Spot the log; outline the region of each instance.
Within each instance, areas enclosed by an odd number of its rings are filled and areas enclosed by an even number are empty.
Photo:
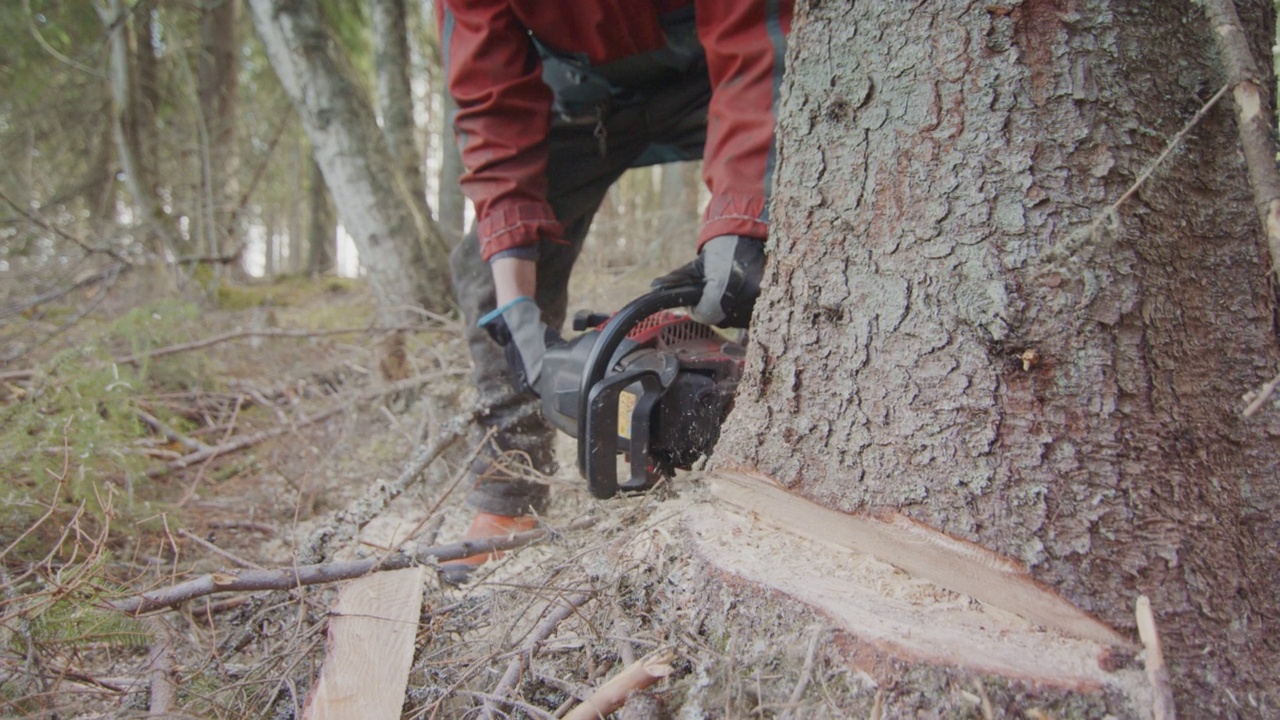
[[[327,653],[318,680],[307,700],[303,712],[303,720],[399,720],[403,706],[423,597],[425,571],[421,566],[396,571],[379,573],[353,581],[342,590],[330,615]]]

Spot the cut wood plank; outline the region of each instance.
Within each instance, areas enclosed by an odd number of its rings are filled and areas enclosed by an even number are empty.
[[[420,567],[375,573],[351,582],[341,592],[329,619],[328,647],[318,680],[307,701],[303,714],[304,720],[399,720],[402,710],[423,598],[424,570]]]
[[[873,556],[908,573],[1058,632],[1107,645],[1133,647],[1129,640],[1033,579],[1023,565],[975,544],[952,537],[896,513],[878,517],[841,513],[789,492],[765,477],[723,470],[709,476],[713,495],[749,513],[760,521],[807,539]],[[795,563],[803,558],[788,558]]]

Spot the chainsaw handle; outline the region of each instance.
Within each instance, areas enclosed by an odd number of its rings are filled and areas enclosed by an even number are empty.
[[[631,330],[653,314],[664,310],[695,305],[701,298],[702,286],[684,286],[656,290],[632,301],[617,312],[601,330],[592,347],[584,366],[578,397],[578,467],[585,474],[588,464],[589,449],[586,439],[590,437],[587,426],[591,391],[606,375],[616,351]]]

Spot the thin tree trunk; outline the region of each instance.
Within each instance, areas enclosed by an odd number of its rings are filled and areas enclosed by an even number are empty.
[[[443,78],[443,73],[440,73],[439,92],[443,109],[440,126],[441,140],[441,163],[439,175],[438,208],[438,219],[440,230],[446,241],[451,247],[457,245],[462,239],[465,233],[465,198],[461,190],[460,180],[464,170],[458,145],[455,139],[453,127],[453,118],[456,112],[456,106]]]
[[[144,176],[155,179],[157,166],[159,138],[156,120],[160,99],[159,76],[159,64],[155,49],[154,21],[152,15],[155,10],[155,0],[143,0],[132,10],[132,24],[136,32],[136,57],[135,88],[136,128],[139,162],[144,169]],[[150,190],[153,194],[159,189],[151,186]]]
[[[211,204],[206,215],[211,221],[208,254],[215,256],[240,244],[240,232],[235,226],[235,217],[240,195],[239,170],[240,162],[238,120],[238,55],[240,47],[237,38],[241,0],[219,0],[204,5],[199,24],[200,51],[197,71],[200,108],[208,145],[203,158],[209,163],[204,178],[203,198]]]
[[[307,234],[308,240],[308,258],[306,270],[310,276],[317,277],[333,270],[336,258],[336,230],[332,206],[323,175],[317,162],[311,160],[308,164],[309,169],[308,210]]]
[[[655,243],[660,258],[668,263],[677,264],[693,256],[700,224],[699,193],[701,164],[697,162],[668,163],[661,167],[660,211],[661,221],[658,233],[659,242]]]
[[[251,16],[268,55],[307,132],[342,223],[354,239],[378,305],[380,320],[391,323],[412,317],[412,305],[440,311],[449,305],[447,248],[429,217],[424,217],[402,183],[395,181],[398,174],[365,95],[340,57],[331,54],[335,47],[314,3],[273,0],[250,0]]]
[[[411,59],[408,42],[405,0],[371,0],[375,49],[375,69],[378,107],[381,115],[383,133],[406,187],[416,202],[421,202],[420,212],[430,215],[425,202],[426,194],[421,166],[423,157],[417,143],[413,107],[413,96],[408,74],[411,66]]]
[[[1185,717],[1260,717],[1276,708],[1280,659],[1280,483],[1280,423],[1274,415],[1247,422],[1239,416],[1241,395],[1269,378],[1280,361],[1273,329],[1275,301],[1229,107],[1214,107],[1161,169],[1125,205],[1114,204],[1223,83],[1209,28],[1193,2],[1097,0],[1086,4],[1024,3],[981,9],[935,2],[928,13],[904,3],[812,3],[792,33],[781,115],[771,255],[751,337],[747,373],[718,451],[718,464],[754,466],[810,499],[847,512],[889,509],[1025,565],[1039,582],[1136,640],[1133,606],[1139,594],[1151,597],[1179,709]],[[912,676],[920,695],[885,697],[884,717],[944,707],[945,683]],[[1259,48],[1271,38],[1271,2],[1237,2]]]
[[[132,197],[134,210],[133,224],[145,232],[144,246],[150,254],[156,277],[162,289],[171,289],[175,287],[172,277],[167,271],[167,254],[172,245],[173,233],[168,232],[166,218],[154,194],[154,183],[141,159],[137,127],[136,93],[130,37],[130,21],[120,0],[107,0],[97,7],[99,16],[108,30],[108,79],[112,101],[112,131],[117,157],[122,167],[124,184]]]

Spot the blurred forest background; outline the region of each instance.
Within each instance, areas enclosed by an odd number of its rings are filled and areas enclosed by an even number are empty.
[[[381,150],[365,158],[376,176],[391,177],[425,218],[392,242],[437,262],[462,238],[469,212],[458,190],[459,163],[451,131],[432,0],[401,0],[5,0],[0,3],[0,678],[0,716],[118,716],[180,707],[200,717],[294,717],[321,654],[327,600],[298,591],[207,601],[162,621],[129,619],[110,608],[135,592],[220,567],[286,565],[310,552],[326,559],[332,551],[297,540],[328,523],[378,479],[411,501],[388,521],[388,536],[357,538],[364,551],[392,548],[409,536],[427,544],[462,528],[458,472],[474,447],[445,447],[466,415],[468,365],[442,264],[423,263],[425,291],[391,314],[397,295],[380,293],[360,234],[346,232],[354,190],[325,183],[338,153],[314,153],[312,126],[330,121],[379,138]],[[615,309],[647,286],[648,279],[690,260],[705,191],[696,162],[632,170],[614,187],[598,215],[577,272],[571,308]],[[408,705],[419,716],[465,716],[477,701],[454,691],[490,692],[512,649],[509,637],[449,645],[481,622],[473,596],[453,597],[424,627]],[[848,717],[837,684],[862,682],[815,649],[766,643],[739,649],[737,670],[703,672],[701,645],[681,650],[699,672],[691,687],[734,718],[755,715],[767,702],[804,706],[794,680],[761,686],[759,669],[804,668],[819,696],[801,717]],[[274,11],[307,14],[308,41],[322,49],[353,113],[332,119],[289,93],[264,43],[263,19]],[[526,694],[545,692],[544,706],[555,707],[636,651],[680,632],[684,609],[672,599],[665,617],[656,606],[589,618],[594,629],[621,622],[635,647],[604,640],[590,647],[591,663],[566,661]],[[569,468],[550,521],[567,521],[591,501]],[[617,592],[640,587],[627,603],[651,600],[644,573],[671,568],[649,558]],[[183,690],[166,695],[165,648],[183,666]],[[503,591],[531,593],[566,582],[563,575]],[[436,450],[424,472],[418,448]]]
[[[0,499],[0,717],[92,711],[110,715],[175,706],[142,669],[162,638],[183,637],[178,655],[192,662],[180,705],[204,717],[296,712],[301,698],[293,684],[314,675],[325,604],[302,593],[201,605],[204,621],[182,627],[126,619],[108,607],[118,599],[213,567],[289,563],[307,552],[329,554],[299,541],[313,524],[322,526],[376,479],[393,479],[411,498],[389,524],[415,528],[419,542],[461,531],[457,472],[474,446],[445,449],[466,417],[469,363],[449,301],[444,255],[462,236],[470,212],[458,189],[459,173],[431,0],[338,0],[285,4],[254,0],[6,0],[0,8]],[[380,134],[374,174],[391,177],[428,216],[393,240],[398,259],[422,252],[427,299],[380,294],[342,215],[350,188],[329,188],[306,124],[264,46],[261,17],[289,4],[341,85],[357,134]],[[690,260],[704,193],[697,162],[633,170],[617,184],[600,211],[574,283],[582,300],[615,309],[654,276]],[[238,628],[262,628],[266,616],[308,631],[299,635],[240,637]],[[440,455],[426,472],[409,458],[425,446]],[[572,515],[577,484],[566,483],[558,508]],[[404,540],[360,538],[357,551]],[[439,711],[439,695],[418,699]]]

